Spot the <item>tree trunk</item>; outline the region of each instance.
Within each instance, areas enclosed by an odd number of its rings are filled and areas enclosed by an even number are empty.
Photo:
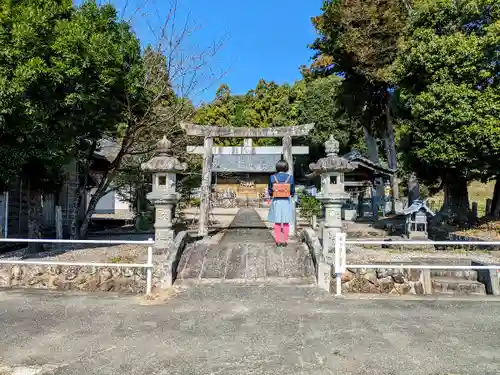
[[[115,178],[118,168],[123,158],[130,146],[132,141],[131,134],[127,133],[122,141],[120,150],[115,159],[111,162],[108,170],[103,174],[96,190],[92,196],[83,216],[82,221],[78,220],[80,215],[73,216],[72,228],[72,232],[80,238],[84,238],[86,237],[90,221],[98,202],[104,195],[110,184]],[[80,168],[80,173],[84,173],[84,175],[80,175],[79,178],[80,183],[77,192],[73,208],[75,213],[78,208],[78,215],[81,203],[87,184],[87,177],[90,170],[92,157],[97,146],[97,142],[94,141],[88,152],[86,161],[84,164],[85,168]],[[81,181],[85,181],[82,185]],[[76,201],[78,198],[78,206]]]
[[[444,202],[442,211],[449,213],[453,221],[459,224],[463,224],[469,222],[470,206],[468,195],[468,180],[462,176],[453,178],[455,176],[448,176],[443,182],[444,188]]]
[[[86,208],[85,213],[81,221],[79,231],[80,238],[86,238],[90,221],[98,202],[107,192],[109,186],[111,182],[114,178],[116,174],[116,170],[113,170],[102,177],[100,182],[97,188],[93,194]]]
[[[377,143],[375,138],[368,127],[363,127],[364,135],[367,146],[367,152],[369,160],[370,160],[378,164],[380,161]],[[383,197],[385,193],[384,192],[384,187],[378,178],[377,180],[377,184],[375,185],[377,197]]]
[[[84,215],[81,221],[79,229],[79,234],[80,238],[85,238],[87,235],[89,224],[90,224],[90,220],[94,212],[98,202],[103,196],[103,189],[98,189],[93,193]]]
[[[371,133],[371,132],[368,128],[364,126],[363,128],[365,141],[367,145],[367,149],[368,157],[371,161],[378,163],[380,162],[376,140]]]
[[[71,219],[70,233],[71,239],[77,239],[75,240],[81,239],[80,234],[80,220],[81,206],[83,198],[83,194],[85,193],[85,188],[79,184],[76,188],[72,204],[71,212],[71,216],[72,220]]]
[[[386,130],[385,145],[388,163],[389,168],[395,171],[397,171],[397,155],[396,151],[395,142],[394,128],[390,111],[390,107],[388,103],[386,106]],[[396,200],[399,200],[399,182],[397,172],[395,172],[390,181],[391,185],[392,192],[392,196],[391,200],[392,204],[392,211],[395,212]]]
[[[55,209],[55,223],[56,235],[56,239],[63,239],[63,219],[62,215],[61,196],[61,186],[59,185],[56,189],[54,193]]]
[[[42,215],[42,200],[41,191],[34,189],[29,189],[29,196],[28,219],[28,239],[42,239],[42,227],[41,223]],[[29,243],[28,248],[28,252],[33,253],[40,252],[42,249],[41,243]]]
[[[486,215],[495,218],[500,218],[500,176],[497,176],[496,178],[493,195],[492,197],[491,212],[487,212]]]
[[[411,173],[408,179],[408,206],[410,206],[415,200],[420,199],[420,194],[419,183],[418,181],[415,173]]]

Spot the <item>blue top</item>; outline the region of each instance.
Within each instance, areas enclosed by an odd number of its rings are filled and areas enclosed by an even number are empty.
[[[290,191],[292,198],[295,194],[295,188],[294,177],[291,175],[287,173],[282,172],[278,172],[278,173],[271,175],[269,180],[268,187],[268,192],[270,197],[272,197],[273,190],[272,187],[276,180],[276,179],[277,179],[279,183],[285,183],[288,177],[288,182],[290,185]],[[276,199],[289,199],[287,198],[273,198]]]

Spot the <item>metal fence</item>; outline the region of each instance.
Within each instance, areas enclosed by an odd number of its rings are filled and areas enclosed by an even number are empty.
[[[110,245],[120,245],[127,244],[147,246],[147,263],[110,263],[88,262],[45,261],[33,259],[34,260],[14,260],[0,259],[0,264],[27,265],[41,265],[64,266],[86,266],[105,267],[128,268],[146,268],[147,272],[146,281],[146,294],[151,294],[152,288],[153,255],[153,246],[154,242],[152,237],[145,241],[121,240],[74,240],[52,239],[33,239],[11,238],[0,238],[0,243],[43,243],[66,244],[87,244]]]
[[[342,296],[341,282],[342,274],[346,272],[347,268],[354,269],[378,269],[382,268],[401,269],[427,269],[436,270],[440,269],[447,270],[500,270],[500,265],[489,265],[485,266],[471,265],[446,265],[400,264],[395,263],[383,264],[347,264],[347,245],[384,245],[388,246],[401,245],[418,245],[461,246],[465,245],[474,246],[500,246],[500,241],[441,241],[419,240],[396,240],[392,241],[378,240],[347,240],[347,233],[337,233],[335,240],[335,248],[334,261],[336,285],[336,296]]]

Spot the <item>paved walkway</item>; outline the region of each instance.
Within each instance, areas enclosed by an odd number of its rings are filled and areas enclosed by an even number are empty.
[[[45,367],[51,370],[44,375],[114,375],[118,374],[137,375],[251,375],[255,374],[288,375],[360,374],[393,375],[500,374],[500,303],[471,301],[422,301],[337,299],[317,289],[277,286],[248,287],[230,284],[190,287],[163,305],[142,306],[137,303],[137,297],[118,297],[111,295],[76,295],[38,291],[0,292],[0,365]]]
[[[196,244],[186,248],[179,264],[177,282],[182,283],[223,282],[254,283],[303,284],[310,285],[314,284],[314,269],[311,256],[306,245],[293,240],[287,248],[277,248],[270,232],[254,208],[241,208],[217,245],[204,245]]]

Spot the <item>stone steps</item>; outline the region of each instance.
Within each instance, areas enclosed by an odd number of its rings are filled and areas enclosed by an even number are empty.
[[[476,271],[472,270],[430,270],[431,278],[447,277],[445,278],[454,278],[460,280],[471,280],[476,281],[478,280],[478,276]]]
[[[250,286],[251,285],[259,286],[266,285],[293,286],[312,287],[316,287],[316,282],[315,277],[309,277],[294,278],[278,277],[261,278],[251,279],[246,279],[242,278],[234,279],[210,278],[190,279],[179,279],[176,281],[176,285],[184,285],[188,286],[193,285],[220,284],[233,284]]]
[[[252,285],[275,284],[273,285],[315,285],[315,274],[312,256],[306,245],[294,238],[289,241],[289,246],[282,248],[278,248],[275,243],[270,231],[265,225],[255,209],[242,208],[238,212],[218,243],[209,244],[200,242],[187,246],[183,253],[177,268],[177,275],[175,283],[186,285],[224,283]]]
[[[461,279],[456,277],[432,277],[431,281],[433,294],[460,295],[486,295],[486,289],[484,284],[474,280]]]
[[[342,275],[343,291],[347,293],[396,294],[437,295],[441,294],[462,296],[465,295],[487,295],[487,286],[482,279],[478,280],[478,272],[474,270],[444,270],[398,269],[390,268],[391,264],[387,264],[387,268],[373,269],[347,269],[347,272]],[[335,290],[335,280],[332,279],[331,286],[331,290]]]

